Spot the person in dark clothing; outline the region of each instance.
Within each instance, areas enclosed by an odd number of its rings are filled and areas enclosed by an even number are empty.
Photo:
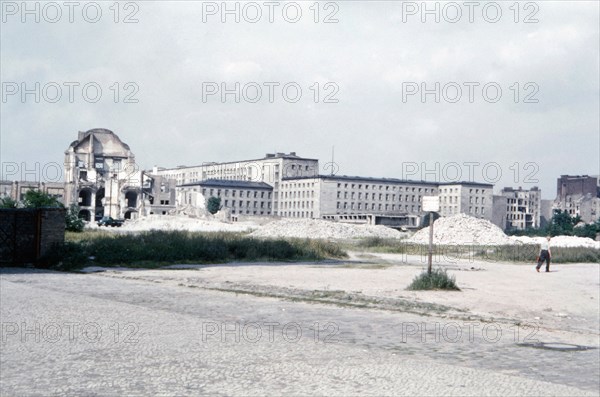
[[[547,236],[546,241],[542,242],[540,251],[538,261],[536,268],[536,271],[539,272],[541,267],[544,262],[546,262],[546,272],[549,272],[551,256],[551,252],[550,245],[551,236]]]

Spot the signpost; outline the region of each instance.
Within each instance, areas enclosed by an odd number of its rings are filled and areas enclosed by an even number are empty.
[[[428,274],[432,274],[432,265],[433,243],[433,222],[434,224],[433,215],[434,212],[439,212],[439,196],[426,196],[422,198],[422,211],[429,211],[429,238],[428,261]]]

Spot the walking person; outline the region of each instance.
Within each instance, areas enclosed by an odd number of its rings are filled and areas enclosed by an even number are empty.
[[[546,262],[546,272],[550,272],[549,271],[551,257],[551,253],[550,244],[551,236],[547,236],[545,241],[542,242],[537,265],[536,267],[536,271],[539,272],[541,267],[544,262],[545,260]]]

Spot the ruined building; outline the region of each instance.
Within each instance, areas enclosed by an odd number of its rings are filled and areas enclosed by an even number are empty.
[[[93,129],[86,132],[79,132],[78,139],[72,142],[65,152],[65,205],[76,203],[80,206],[80,216],[86,220],[93,220],[105,216],[130,219],[135,218],[144,212],[144,202],[141,198],[145,183],[148,189],[151,183],[143,177],[144,173],[139,170],[135,162],[135,157],[128,146],[113,132],[106,129]]]
[[[594,223],[600,216],[600,176],[576,175],[577,176],[568,175],[562,175],[557,180],[557,195],[553,206],[553,210],[560,210],[568,212],[572,216],[580,216],[583,222],[588,223]]]

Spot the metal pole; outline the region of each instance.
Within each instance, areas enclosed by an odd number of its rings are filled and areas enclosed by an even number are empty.
[[[432,274],[432,265],[433,243],[433,212],[430,212],[429,217],[429,239],[428,260],[428,274]]]

